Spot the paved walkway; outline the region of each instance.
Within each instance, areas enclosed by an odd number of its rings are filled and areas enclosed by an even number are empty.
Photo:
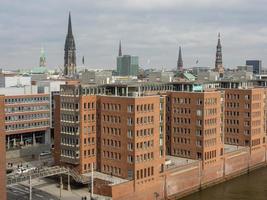
[[[33,180],[32,183],[33,188],[51,195],[55,197],[57,198],[55,199],[68,200],[81,200],[81,197],[87,196],[87,200],[91,200],[90,199],[91,194],[88,192],[88,188],[85,187],[85,186],[81,188],[72,188],[72,190],[70,191],[63,189],[61,191],[61,199],[60,196],[60,192],[59,183],[56,183],[55,180],[49,179],[43,179],[39,180]],[[97,200],[111,200],[111,198],[97,195],[94,195],[94,198],[95,196]],[[20,185],[22,185],[26,187],[28,187],[28,183],[24,183]]]

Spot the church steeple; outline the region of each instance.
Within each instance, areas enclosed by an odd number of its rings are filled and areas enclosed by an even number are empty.
[[[69,12],[68,26],[68,30],[65,42],[65,46],[64,51],[65,51],[64,58],[64,75],[67,77],[71,77],[73,78],[76,74],[76,53],[75,42],[72,31],[71,17],[71,13]]]
[[[223,76],[224,70],[222,59],[222,51],[221,40],[221,36],[219,32],[218,34],[218,40],[216,50],[216,54],[215,67],[215,71],[219,72],[221,78]]]
[[[177,64],[177,71],[182,72],[183,70],[183,64],[182,55],[181,48],[179,45],[179,52]]]
[[[72,30],[71,17],[71,13],[69,12],[68,26],[68,35],[71,36],[72,36]]]
[[[39,65],[41,67],[45,67],[46,65],[46,58],[44,50],[44,48],[41,48],[41,51]]]
[[[122,56],[122,50],[121,45],[121,41],[120,39],[119,46],[119,51],[118,56]]]

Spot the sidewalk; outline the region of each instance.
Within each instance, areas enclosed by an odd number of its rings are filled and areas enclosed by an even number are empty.
[[[37,189],[42,191],[53,195],[59,199],[64,200],[81,200],[81,198],[86,196],[87,198],[87,200],[91,200],[90,199],[91,194],[88,192],[88,188],[85,187],[76,189],[76,188],[69,191],[64,188],[61,192],[61,199],[60,196],[60,192],[59,183],[57,183],[53,180],[47,179],[43,179],[39,180],[33,180],[32,182],[32,186]],[[94,197],[98,200],[111,200],[111,198],[109,197],[94,195]],[[28,186],[28,184],[26,183],[21,183],[25,186]]]

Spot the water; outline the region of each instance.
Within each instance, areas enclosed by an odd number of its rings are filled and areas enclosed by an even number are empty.
[[[267,200],[267,167],[250,172],[250,174],[243,175],[234,179],[206,189],[193,194],[180,200]]]

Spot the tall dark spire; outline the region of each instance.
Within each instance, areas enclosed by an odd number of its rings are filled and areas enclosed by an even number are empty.
[[[64,56],[64,75],[67,77],[75,77],[76,73],[76,52],[74,36],[73,37],[72,28],[71,19],[71,15],[69,12],[68,29],[68,30],[65,42],[65,46],[64,51],[65,51]]]
[[[179,47],[179,52],[177,64],[177,71],[178,71],[182,72],[183,70],[183,63],[182,56],[181,47]]]
[[[219,72],[221,78],[223,76],[224,70],[222,59],[222,53],[221,38],[220,33],[218,33],[218,40],[216,50],[216,54],[215,67],[215,71]]]
[[[72,34],[72,30],[71,17],[71,13],[69,12],[68,26],[68,35],[70,36],[74,35]]]
[[[120,39],[119,47],[119,51],[118,56],[122,56],[122,50],[121,45],[121,41]]]

